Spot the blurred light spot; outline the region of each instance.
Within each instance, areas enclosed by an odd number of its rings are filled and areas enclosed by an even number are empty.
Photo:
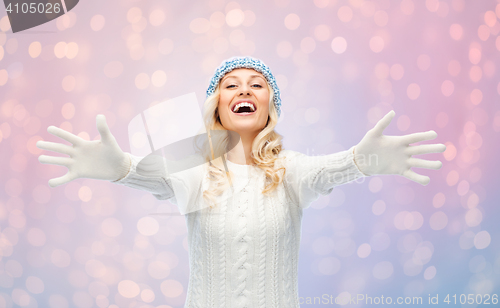
[[[402,12],[406,15],[410,15],[413,13],[414,9],[414,4],[412,0],[402,0],[400,4],[400,8]]]
[[[171,271],[171,270],[170,266],[166,263],[158,260],[150,263],[148,267],[148,272],[151,277],[155,279],[163,279],[169,276]]]
[[[426,8],[431,12],[436,12],[438,9],[440,4],[439,0],[426,0]]]
[[[124,68],[122,63],[119,61],[113,61],[108,63],[104,66],[104,67],[103,71],[106,77],[107,76],[109,78],[115,78],[121,75],[123,71]]]
[[[118,219],[114,218],[108,218],[104,220],[103,220],[101,224],[101,229],[105,235],[112,237],[115,237],[121,234],[123,230],[122,224]]]
[[[341,54],[345,52],[347,47],[347,43],[344,37],[336,37],[332,40],[331,45],[331,47],[334,52],[338,54]]]
[[[26,279],[26,286],[27,290],[34,294],[39,294],[43,293],[44,289],[44,285],[43,281],[39,278],[35,276],[28,276]]]
[[[323,8],[327,7],[330,3],[330,0],[314,0],[314,4],[319,8]]]
[[[424,279],[429,280],[433,279],[434,278],[436,274],[436,270],[435,266],[429,266],[424,272]]]
[[[64,250],[60,249],[54,249],[51,254],[50,259],[53,264],[58,267],[62,268],[67,267],[69,266],[71,262],[71,258],[69,254],[69,253]]]
[[[23,72],[23,64],[19,62],[13,62],[15,63],[11,63],[7,68],[8,75],[11,79],[15,79],[21,76]]]
[[[41,43],[37,41],[33,42],[29,45],[29,51],[28,49],[29,54],[32,58],[36,58],[41,54],[42,46],[41,48]],[[0,59],[2,58],[0,55]]]
[[[370,179],[369,184],[369,190],[373,193],[379,192],[382,188],[383,186],[383,182],[381,178],[379,177],[374,177]]]
[[[487,11],[484,16],[484,18],[485,24],[489,26],[489,27],[493,27],[496,25],[497,21],[497,17],[494,11]],[[498,8],[498,5],[497,6]]]
[[[436,117],[436,125],[440,128],[441,128],[445,127],[448,123],[448,115],[444,112],[440,112]]]
[[[453,170],[449,172],[446,178],[446,181],[449,186],[452,186],[456,185],[459,179],[459,173],[455,170]]]
[[[159,231],[159,225],[157,220],[153,218],[149,217],[143,217],[138,221],[137,226],[138,231],[142,234],[146,236],[151,236],[155,234]]]
[[[441,91],[444,96],[451,96],[454,91],[454,86],[453,82],[449,80],[446,80],[442,83],[441,87]]]
[[[411,122],[410,118],[406,115],[401,115],[403,116],[398,117],[397,124],[398,129],[401,131],[407,131],[410,126]]]
[[[450,142],[446,142],[445,145],[446,145],[446,149],[443,153],[444,158],[448,161],[449,161],[453,160],[456,156],[457,154],[457,150],[455,146]],[[457,176],[458,178],[458,174],[457,172]],[[451,184],[450,186],[452,186]]]
[[[307,123],[312,124],[316,123],[319,121],[320,117],[320,112],[317,108],[311,107],[312,108],[307,108],[304,114],[304,117]]]
[[[457,41],[462,39],[463,35],[463,29],[461,25],[459,24],[453,24],[450,26],[449,33],[452,39],[457,40]]]
[[[10,196],[18,196],[22,193],[23,189],[22,182],[17,179],[14,178],[10,179],[5,182],[5,186],[4,188],[6,193]]]
[[[282,58],[286,58],[290,56],[293,50],[291,43],[287,41],[282,41],[278,43],[277,48],[277,52],[278,56]]]
[[[403,77],[404,73],[404,69],[402,65],[400,64],[393,64],[390,69],[390,73],[391,77],[395,80],[399,80]]]
[[[328,237],[323,236],[314,240],[311,246],[314,253],[318,255],[326,255],[332,252],[334,248],[334,243],[332,239]]]
[[[372,51],[377,53],[382,51],[384,48],[385,43],[384,42],[383,38],[379,36],[375,36],[371,38],[369,44],[370,48]]]
[[[298,15],[292,13],[290,14],[289,14],[285,17],[284,22],[285,27],[290,30],[296,30],[300,25],[300,19]]]
[[[60,59],[66,56],[67,50],[67,43],[65,42],[58,42],[54,47],[54,53],[56,57]]]
[[[495,74],[496,67],[494,62],[490,60],[488,60],[484,62],[483,67],[483,71],[485,75],[486,76],[490,78],[494,76]],[[499,24],[499,28],[500,30],[500,26]]]
[[[481,51],[477,48],[470,48],[469,53],[469,59],[472,64],[477,64],[480,62],[481,58]]]
[[[457,187],[457,191],[458,195],[462,196],[466,195],[469,190],[470,185],[469,185],[468,181],[464,180],[462,180]]]
[[[84,202],[87,202],[91,200],[92,198],[92,190],[87,186],[83,186],[79,188],[78,194],[79,198]]]
[[[12,302],[13,302],[18,306],[22,307],[26,306],[37,307],[36,300],[29,295],[25,290],[17,288],[14,288],[11,293],[12,297]]]
[[[14,38],[10,38],[7,42],[5,46],[5,52],[6,50],[8,54],[13,54],[17,51],[18,47],[18,40]]]
[[[244,12],[240,9],[232,9],[234,10],[230,10],[226,15],[226,23],[231,27],[236,27],[242,24],[244,20],[245,16]]]
[[[429,69],[430,65],[430,57],[424,53],[417,58],[417,65],[420,70],[424,71],[428,69]]]
[[[13,171],[18,172],[20,173],[25,171],[27,166],[28,161],[26,157],[24,155],[20,154],[15,154],[11,156],[9,163],[10,167]]]
[[[8,260],[4,263],[4,267],[5,273],[9,276],[14,278],[18,278],[22,276],[23,272],[23,267],[21,263],[16,260],[12,259],[9,260]]]
[[[384,27],[388,22],[388,14],[384,11],[382,10],[378,10],[380,11],[375,12],[374,16],[374,20],[375,24],[381,27]]]
[[[127,13],[127,21],[130,23],[134,23],[138,22],[141,18],[142,17],[142,13],[141,9],[137,7],[132,7],[134,8],[130,8]]]
[[[337,258],[333,257],[327,257],[322,259],[321,259],[318,264],[318,271],[323,275],[333,275],[337,273],[340,269],[341,268],[341,264],[339,260]]]
[[[357,253],[358,257],[363,258],[365,258],[369,256],[371,252],[371,246],[367,243],[362,243],[358,248]]]
[[[152,11],[149,16],[149,21],[151,25],[157,27],[162,25],[165,20],[165,13],[160,9],[156,9]]]
[[[91,277],[95,278],[99,278],[104,276],[107,274],[107,270],[105,266],[101,261],[93,259],[91,259],[86,262],[85,263],[85,272]]]
[[[314,30],[314,34],[315,38],[319,41],[325,41],[329,39],[331,34],[331,31],[329,26],[327,25],[317,25]]]
[[[155,295],[153,291],[149,289],[145,289],[144,291],[143,289],[140,295],[141,296],[141,300],[147,303],[150,303],[154,301],[155,297]]]
[[[73,104],[71,103],[67,103],[65,104],[64,104],[61,110],[61,112],[62,116],[66,119],[72,119],[75,113],[75,108]]]
[[[65,76],[62,81],[62,87],[64,91],[69,92],[73,91],[75,88],[76,84],[76,80],[74,76],[68,75],[69,76]]]
[[[441,230],[445,228],[448,223],[448,219],[447,215],[443,212],[442,211],[438,211],[431,216],[429,220],[429,224],[431,228],[432,229],[438,231],[436,230]]]
[[[490,245],[491,241],[491,237],[488,231],[484,231],[484,230],[477,233],[474,238],[474,245],[476,248],[477,249],[484,249],[488,247]]]
[[[388,65],[385,63],[379,63],[375,66],[374,71],[375,75],[377,78],[382,80],[387,78],[389,75],[390,70]]]
[[[145,73],[141,73],[137,75],[135,79],[135,85],[137,88],[142,90],[147,88],[149,86],[150,80],[149,76]]]
[[[90,26],[92,30],[97,32],[98,31],[102,30],[105,24],[105,19],[103,15],[97,14],[92,17],[90,22]]]
[[[36,228],[30,228],[27,233],[26,235],[28,242],[32,245],[36,247],[39,247],[45,245],[46,241],[46,236],[42,229]]]
[[[382,280],[385,279],[389,278],[393,273],[393,266],[391,262],[387,261],[384,261],[377,263],[374,267],[372,271],[374,278]]]
[[[420,95],[421,91],[419,85],[415,83],[411,83],[407,88],[407,96],[412,100],[416,100]]]
[[[460,236],[459,243],[460,248],[466,250],[471,248],[474,247],[474,242],[475,234],[471,231],[466,231]]]
[[[375,215],[380,215],[384,213],[386,208],[386,205],[384,201],[382,200],[376,200],[372,206],[372,213]]]
[[[256,18],[255,14],[253,11],[249,10],[245,10],[244,13],[244,20],[242,24],[244,26],[249,27],[253,25],[254,25]]]
[[[481,223],[483,218],[482,214],[480,210],[476,208],[472,208],[466,212],[465,217],[466,224],[471,227],[473,227],[477,226]]]
[[[477,150],[477,149],[481,148],[483,142],[482,138],[480,134],[474,131],[472,131],[466,134],[466,142],[468,147],[473,150]]]
[[[482,102],[483,96],[483,95],[482,91],[478,89],[473,89],[470,95],[471,102],[475,105],[477,105]]]
[[[174,298],[180,296],[184,290],[183,291],[183,287],[181,283],[175,280],[170,279],[162,282],[160,286],[162,294],[167,297],[172,298]]]
[[[469,73],[470,80],[474,82],[478,82],[481,80],[482,76],[482,71],[481,67],[477,66],[472,66]]]
[[[8,74],[7,70],[3,69],[1,69],[0,72],[0,86],[2,86],[6,84],[8,80]],[[2,48],[0,45],[0,61],[2,58]]]
[[[165,72],[161,70],[158,70],[154,72],[151,77],[151,83],[154,85],[152,86],[161,87],[166,83],[167,80],[167,77]]]
[[[60,205],[56,210],[56,216],[60,222],[66,223],[70,223],[73,222],[76,217],[76,212],[74,208],[74,207],[67,205]]]
[[[118,283],[118,290],[119,294],[126,298],[133,298],[140,294],[140,288],[138,284],[131,280],[123,280]]]
[[[353,13],[352,9],[348,6],[343,6],[338,9],[337,15],[340,21],[344,22],[348,22],[352,19],[353,15]]]
[[[193,20],[192,20],[189,26],[189,28],[193,33],[198,34],[204,33],[208,31],[210,28],[210,21],[204,18],[197,18]]]
[[[225,15],[221,12],[215,12],[211,14],[210,19],[211,28],[216,29],[218,29],[222,27],[225,23]],[[245,19],[246,21],[246,18]]]
[[[478,29],[478,36],[482,41],[486,41],[489,38],[490,34],[490,28],[488,26],[484,25],[480,25]]]
[[[313,38],[309,37],[305,37],[305,38],[301,40],[301,44],[300,44],[302,52],[306,53],[307,54],[311,53],[315,50],[316,44]]]
[[[10,22],[7,15],[4,15],[0,20],[0,30],[4,32],[6,32],[11,28],[10,26]]]
[[[9,221],[9,225],[15,228],[24,228],[26,224],[26,218],[25,214],[21,211],[17,209],[15,209],[10,211],[8,221]]]

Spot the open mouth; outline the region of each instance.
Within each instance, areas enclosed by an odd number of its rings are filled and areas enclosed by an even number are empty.
[[[232,111],[233,113],[242,114],[247,114],[254,113],[256,110],[256,106],[251,102],[240,102],[242,103],[238,103],[233,106]]]

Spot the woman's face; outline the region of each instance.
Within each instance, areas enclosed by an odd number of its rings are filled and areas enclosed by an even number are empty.
[[[221,122],[225,129],[236,132],[241,136],[246,135],[253,135],[254,137],[266,126],[269,114],[269,96],[270,94],[265,77],[260,73],[252,69],[242,68],[233,70],[225,75],[220,83],[220,94],[218,106],[218,110]]]

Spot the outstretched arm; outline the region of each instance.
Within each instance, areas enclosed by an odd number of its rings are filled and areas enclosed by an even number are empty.
[[[383,135],[383,132],[395,116],[395,112],[393,110],[388,113],[368,132],[354,149],[354,155],[355,161],[361,172],[367,176],[376,175],[393,174],[403,176],[422,185],[426,185],[431,181],[429,177],[418,174],[410,168],[440,169],[442,165],[442,161],[432,161],[411,157],[414,155],[445,152],[446,148],[445,144],[429,144],[412,146],[410,144],[437,138],[437,133],[434,131],[420,132],[402,136],[389,136]]]

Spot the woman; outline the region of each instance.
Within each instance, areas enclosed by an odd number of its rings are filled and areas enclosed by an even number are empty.
[[[104,116],[97,115],[97,126],[101,137],[101,141],[86,141],[61,129],[51,126],[49,132],[70,142],[73,146],[41,141],[36,144],[40,148],[66,154],[71,157],[53,157],[40,155],[40,162],[68,166],[69,172],[62,177],[50,180],[49,185],[54,187],[82,177],[106,180],[151,192],[160,200],[170,199],[182,210],[194,202],[208,204],[199,210],[186,214],[190,260],[190,277],[185,307],[299,307],[298,286],[298,262],[303,210],[321,195],[329,194],[334,187],[362,177],[378,174],[397,174],[424,185],[428,184],[429,178],[415,173],[410,167],[440,169],[442,162],[417,159],[411,155],[442,152],[447,148],[442,144],[409,146],[413,143],[436,138],[437,134],[433,131],[400,136],[383,136],[383,132],[395,115],[394,111],[389,112],[364,137],[357,145],[339,153],[314,157],[281,148],[281,136],[274,131],[281,112],[281,103],[278,86],[270,70],[262,61],[249,57],[233,57],[223,62],[215,72],[207,92],[204,114],[207,131],[220,129],[235,132],[241,137],[213,141],[215,149],[231,149],[223,156],[230,171],[229,177],[220,161],[207,156],[206,173],[194,174],[183,184],[192,198],[181,202],[172,185],[176,175],[149,177],[138,174],[137,167],[141,158],[122,151],[107,127]],[[229,198],[218,198],[229,189],[229,184],[234,184]]]

